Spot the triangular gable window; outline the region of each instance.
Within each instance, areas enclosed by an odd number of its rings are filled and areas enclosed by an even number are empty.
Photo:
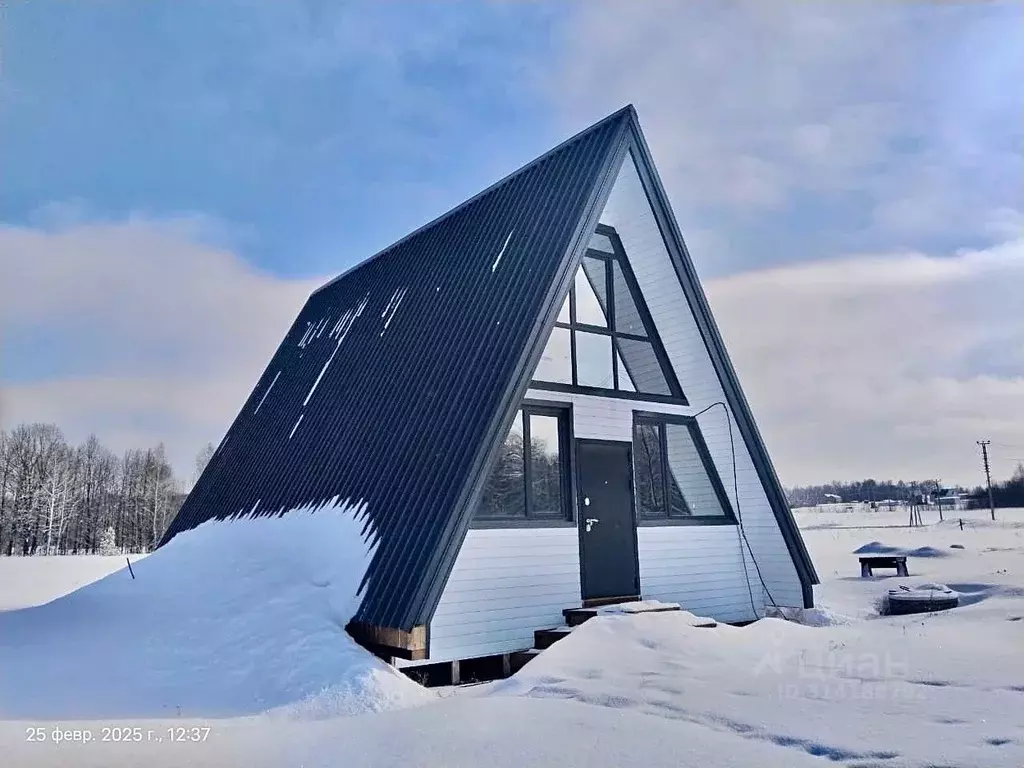
[[[673,399],[683,399],[683,394],[658,337],[619,239],[613,228],[602,225],[594,235],[581,262],[535,373],[533,385],[539,388],[588,391],[598,390],[620,392],[635,397],[647,395]]]

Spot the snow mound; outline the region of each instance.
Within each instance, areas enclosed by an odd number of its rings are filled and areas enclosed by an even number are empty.
[[[352,716],[385,711],[419,705],[436,698],[432,693],[412,682],[409,678],[393,668],[383,664],[368,665],[354,672],[352,678],[342,683],[323,689],[318,693],[291,704],[271,710],[267,714],[271,717],[302,721],[324,720],[341,716]]]
[[[854,554],[892,555],[908,557],[929,558],[947,557],[950,552],[930,546],[925,546],[912,549],[908,549],[886,545],[878,541],[873,541],[854,550]]]
[[[766,609],[766,618],[782,619],[805,626],[818,627],[844,626],[850,624],[853,620],[849,617],[824,607],[809,608],[791,607],[772,607]]]
[[[323,507],[245,520],[211,521],[175,537],[169,544],[133,565],[134,579],[127,568],[46,605],[0,614],[0,718],[231,716],[296,705],[295,716],[306,717],[318,711],[353,714],[426,699],[430,694],[355,644],[343,629],[360,605],[359,587],[373,554],[371,530],[364,537],[362,508],[336,499]]]
[[[595,608],[598,617],[631,616],[646,614],[660,614],[671,613],[675,621],[684,622],[690,627],[703,628],[717,627],[716,619],[698,616],[690,612],[681,610],[680,604],[651,599],[646,600],[612,604]]]

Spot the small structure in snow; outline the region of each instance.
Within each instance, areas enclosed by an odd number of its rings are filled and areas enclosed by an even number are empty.
[[[913,587],[901,586],[897,589],[888,590],[886,611],[887,615],[901,615],[932,612],[951,609],[959,605],[959,593],[942,584],[924,584]]]

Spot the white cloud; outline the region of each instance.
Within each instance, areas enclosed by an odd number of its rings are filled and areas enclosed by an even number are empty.
[[[1024,283],[1024,239],[946,258],[913,253],[861,256],[747,273],[708,282],[709,296],[742,381],[785,483],[866,476],[932,476],[968,482],[977,480],[974,440],[983,437],[1006,443],[1024,443],[1019,404],[1024,401],[1024,314],[1016,287]],[[10,340],[40,325],[59,330],[57,345],[26,358],[2,360],[8,383],[2,399],[4,425],[30,420],[54,421],[77,441],[93,430],[116,450],[165,442],[177,466],[187,475],[197,448],[222,436],[308,294],[323,280],[282,280],[258,272],[231,252],[198,243],[193,220],[157,222],[138,219],[120,223],[79,224],[60,230],[0,228],[0,271],[11,290],[3,312]],[[60,360],[75,349],[76,362],[67,373]],[[24,365],[49,365],[29,378]],[[101,362],[88,370],[77,360]]]
[[[1019,3],[764,2],[756,0],[722,3],[592,1],[576,6],[576,17],[566,26],[562,67],[549,81],[553,100],[574,125],[612,111],[628,101],[636,104],[656,159],[684,226],[706,227],[709,214],[743,216],[770,215],[791,205],[808,211],[787,220],[789,230],[828,228],[811,202],[845,206],[846,219],[833,229],[833,237],[871,236],[872,247],[913,244],[926,237],[984,234],[993,210],[1021,208],[1024,91],[1005,86],[1024,78],[1023,20]],[[785,259],[785,254],[740,253],[742,268]],[[750,218],[736,218],[721,228],[750,228]]]
[[[1024,285],[1023,91],[1006,84],[1024,80],[1024,20],[1020,3],[770,2],[746,0],[724,3],[591,0],[574,6],[575,17],[564,29],[562,64],[549,80],[550,96],[569,124],[579,125],[633,102],[701,273],[734,275],[709,282],[710,300],[785,483],[878,476],[935,476],[966,482],[978,481],[975,439],[1024,444],[1024,310],[1019,286]]]
[[[1000,443],[1024,445],[1024,310],[1019,291],[1024,282],[1024,237],[989,249],[943,258],[914,253],[854,257],[759,271],[711,281],[707,289],[726,343],[783,479],[790,484],[867,477],[939,477],[952,482],[979,482],[975,440],[986,437]]]
[[[310,292],[324,280],[284,280],[260,272],[228,250],[204,244],[199,237],[210,231],[210,222],[201,216],[159,221],[137,218],[121,222],[72,224],[56,229],[0,227],[0,274],[6,291],[0,317],[7,345],[17,345],[18,355],[6,354],[0,364],[6,384],[2,393],[0,417],[5,427],[25,421],[54,421],[75,441],[94,431],[116,451],[164,441],[175,464],[187,473],[195,452],[204,442],[219,440]],[[33,350],[25,350],[27,340],[42,339]]]

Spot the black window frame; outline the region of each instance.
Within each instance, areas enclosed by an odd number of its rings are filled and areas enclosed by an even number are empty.
[[[583,256],[602,260],[608,264],[605,272],[608,328],[576,322],[575,272],[568,293],[570,319],[567,324],[556,319],[553,328],[567,329],[570,334],[570,359],[572,383],[549,382],[538,380],[531,381],[530,388],[552,391],[577,393],[639,401],[661,402],[684,405],[689,404],[670,362],[626,255],[622,242],[614,228],[601,223],[594,233],[607,236],[612,244],[614,253],[588,248]],[[619,338],[650,343],[668,385],[671,394],[633,392],[619,389],[619,347],[617,342]],[[576,332],[610,337],[612,342],[612,388],[582,386],[578,384]],[[646,336],[616,331],[615,323],[614,266],[617,262],[647,335]]]
[[[673,525],[737,525],[733,507],[700,429],[697,420],[691,416],[638,411],[634,410],[631,441],[633,445],[634,465],[633,470],[634,488],[639,488],[637,473],[636,428],[639,423],[658,427],[662,471],[662,502],[664,506],[662,513],[657,515],[643,514],[639,498],[634,499],[637,510],[637,521],[639,526],[662,527]],[[671,471],[668,456],[667,425],[684,426],[688,429],[706,473],[718,498],[723,511],[723,515],[671,515],[670,493]],[[685,489],[679,488],[686,505]]]
[[[575,463],[572,407],[571,403],[532,400],[524,402],[516,409],[519,413],[520,426],[523,431],[524,453],[524,515],[520,517],[487,517],[481,514],[480,498],[475,506],[470,528],[479,529],[516,528],[573,528],[576,524],[572,467]],[[530,434],[529,427],[529,415],[552,416],[558,419],[558,442],[561,485],[561,514],[534,516],[530,514],[530,491],[532,478]]]

